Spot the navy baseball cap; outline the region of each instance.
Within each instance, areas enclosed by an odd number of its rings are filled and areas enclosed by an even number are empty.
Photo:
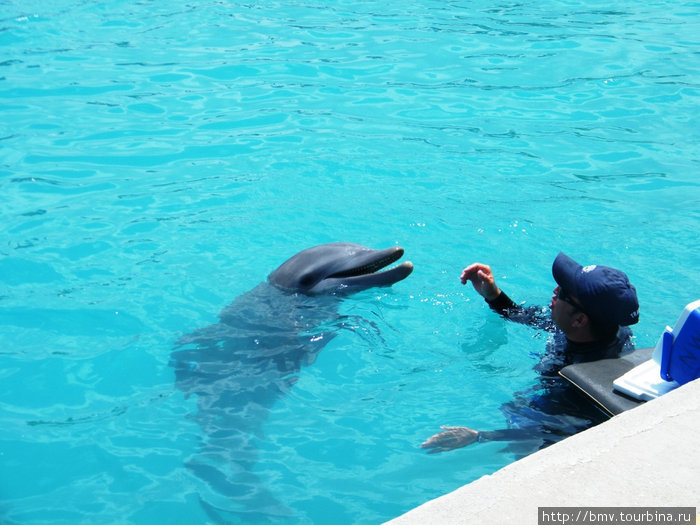
[[[597,323],[607,326],[611,325],[626,326],[637,323],[639,319],[639,307],[635,287],[630,283],[626,274],[619,270],[609,267],[600,265],[582,266],[563,253],[559,253],[553,263],[552,270],[553,276],[558,285],[578,300],[586,313]]]

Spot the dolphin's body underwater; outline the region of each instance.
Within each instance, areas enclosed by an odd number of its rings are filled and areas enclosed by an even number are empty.
[[[414,268],[409,261],[385,271],[378,271],[401,258],[404,249],[398,247],[376,250],[349,243],[332,243],[309,248],[295,255],[270,274],[267,281],[238,297],[219,314],[219,322],[181,338],[171,356],[171,365],[175,370],[176,386],[187,395],[197,395],[198,411],[195,417],[205,434],[199,454],[188,461],[187,466],[214,491],[217,502],[207,501],[200,495],[204,508],[210,513],[229,512],[260,513],[270,516],[280,512],[279,504],[268,494],[257,477],[251,472],[257,457],[257,451],[253,442],[272,404],[292,386],[302,365],[312,363],[319,352],[333,336],[333,322],[339,318],[337,308],[342,297],[371,287],[389,286],[407,277]]]

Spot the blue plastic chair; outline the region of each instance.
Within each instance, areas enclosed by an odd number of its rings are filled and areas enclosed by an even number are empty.
[[[662,348],[660,368],[661,378],[667,381],[676,381],[680,386],[700,377],[700,300],[688,305],[676,324],[675,328],[671,331],[668,326],[662,336]]]
[[[614,380],[613,385],[615,389],[639,400],[650,400],[658,397],[681,385],[700,377],[700,300],[687,305],[672,330],[668,325],[659,340],[650,360],[646,361]]]

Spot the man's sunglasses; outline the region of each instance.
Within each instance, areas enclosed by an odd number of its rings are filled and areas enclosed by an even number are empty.
[[[586,313],[584,308],[576,301],[573,299],[571,295],[566,292],[560,285],[556,295],[558,299],[563,301],[567,303],[584,313]]]

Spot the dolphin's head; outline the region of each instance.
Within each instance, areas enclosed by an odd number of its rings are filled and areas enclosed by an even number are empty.
[[[376,250],[352,243],[331,243],[317,246],[303,250],[289,259],[269,275],[268,280],[271,284],[281,289],[313,295],[320,294],[343,294],[352,293],[372,287],[389,286],[407,277],[413,270],[412,263],[406,262],[383,272],[378,271],[403,257],[404,250],[399,247]]]

